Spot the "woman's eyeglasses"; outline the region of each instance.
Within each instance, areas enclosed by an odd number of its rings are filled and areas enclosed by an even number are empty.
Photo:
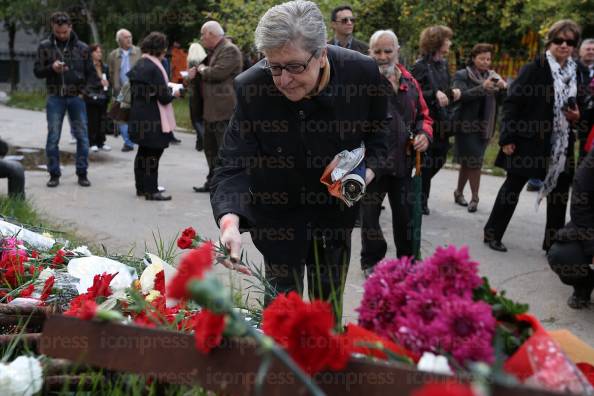
[[[556,45],[561,45],[565,42],[568,46],[575,47],[577,46],[577,40],[573,39],[566,39],[559,37],[552,39],[551,42]]]
[[[313,58],[318,51],[314,51],[309,58],[305,63],[291,63],[284,65],[270,64],[267,59],[265,60],[266,66],[265,66],[271,74],[273,76],[280,76],[285,69],[288,73],[295,74],[299,74],[305,71]]]

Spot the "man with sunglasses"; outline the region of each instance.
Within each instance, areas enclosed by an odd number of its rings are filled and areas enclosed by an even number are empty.
[[[339,199],[332,196],[320,180],[326,168],[337,154],[344,150],[353,150],[365,145],[365,180],[367,184],[384,168],[387,149],[387,96],[390,88],[372,59],[337,46],[327,45],[324,19],[317,5],[310,1],[296,0],[272,7],[264,14],[255,31],[256,48],[266,57],[235,79],[237,104],[225,135],[211,191],[211,200],[214,216],[221,229],[220,241],[230,250],[230,256],[235,262],[226,265],[247,273],[247,268],[236,263],[241,253],[240,231],[250,231],[253,242],[264,257],[266,280],[275,292],[302,291],[306,266],[310,296],[340,303],[350,258],[351,233],[358,211],[356,206],[348,207]]]
[[[353,50],[361,53],[367,56],[369,47],[362,41],[360,41],[353,37],[354,24],[356,19],[353,14],[352,8],[347,5],[342,5],[334,9],[331,14],[331,26],[334,33],[334,38],[328,41],[328,44],[335,45]]]
[[[87,176],[89,144],[87,128],[87,118],[85,102],[82,98],[83,93],[87,92],[89,85],[101,85],[87,45],[79,40],[72,28],[72,24],[68,14],[61,12],[56,12],[50,16],[51,34],[39,44],[34,69],[36,77],[46,79],[47,95],[46,111],[48,126],[48,133],[46,145],[47,167],[51,179],[47,182],[47,187],[57,187],[61,176],[59,143],[64,116],[68,113],[73,135],[75,136],[77,146],[76,153],[76,173],[78,177],[78,185],[85,187],[91,186]]]

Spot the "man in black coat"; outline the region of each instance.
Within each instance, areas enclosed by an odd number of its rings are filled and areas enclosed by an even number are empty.
[[[211,193],[211,202],[214,216],[221,229],[221,242],[229,248],[233,261],[239,258],[241,241],[240,231],[250,231],[254,243],[264,256],[266,277],[275,291],[303,290],[304,266],[308,267],[308,287],[311,296],[340,301],[350,258],[350,237],[357,213],[356,206],[349,208],[340,200],[330,195],[320,179],[325,168],[341,150],[353,150],[365,143],[366,183],[370,182],[381,168],[387,151],[386,134],[386,85],[372,59],[335,46],[326,46],[326,34],[323,16],[313,2],[297,0],[273,7],[262,17],[256,30],[256,47],[267,56],[235,79],[237,105],[225,135]]]
[[[87,119],[85,103],[81,96],[87,91],[89,85],[100,84],[88,47],[85,43],[79,40],[76,34],[72,30],[72,26],[69,16],[63,12],[55,12],[50,18],[52,32],[49,37],[39,44],[34,69],[36,77],[46,79],[47,95],[47,106],[48,134],[46,146],[47,166],[50,177],[47,187],[58,187],[61,174],[58,143],[59,143],[63,120],[67,111],[72,130],[77,142],[76,159],[76,171],[79,185],[86,187],[91,186],[87,176],[89,143],[87,128]]]
[[[589,306],[592,291],[594,287],[594,272],[592,268],[594,264],[594,151],[591,151],[584,159],[577,171],[574,182],[570,208],[571,221],[556,234],[555,241],[548,254],[549,265],[556,272],[563,283],[571,286],[575,289],[568,301],[570,308],[579,309]]]

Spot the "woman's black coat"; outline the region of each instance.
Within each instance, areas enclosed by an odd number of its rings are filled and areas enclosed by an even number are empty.
[[[150,148],[167,148],[171,139],[170,134],[163,133],[161,123],[160,115],[157,100],[162,104],[168,104],[174,99],[159,68],[153,62],[145,58],[141,58],[129,72],[128,75],[131,87],[131,105],[129,123],[129,135],[132,141],[138,145]]]
[[[454,134],[468,134],[481,132],[481,123],[484,122],[483,114],[487,92],[481,84],[474,81],[469,78],[468,70],[465,68],[456,72],[453,79],[452,88],[459,88],[461,92],[460,100],[455,105],[455,116],[452,122],[452,126]],[[499,90],[495,95],[498,103],[505,96],[506,90]]]
[[[518,76],[511,85],[503,106],[503,116],[500,134],[499,145],[515,144],[515,150],[513,154],[508,156],[500,150],[496,159],[495,165],[504,169],[509,173],[531,178],[545,179],[552,147],[551,141],[554,113],[553,109],[555,98],[552,73],[546,57],[542,55],[523,67]],[[578,91],[577,101],[581,114],[584,114],[584,94],[586,87],[583,77],[583,73],[578,64],[576,72]],[[568,150],[569,153],[566,170],[572,175],[574,166],[573,153],[575,134],[570,131]]]
[[[377,178],[385,167],[387,150],[387,96],[391,88],[381,76],[375,62],[370,58],[349,50],[334,46],[327,46],[331,73],[330,81],[323,91],[309,99],[291,102],[277,90],[264,62],[260,61],[235,79],[237,105],[224,138],[224,143],[219,153],[220,165],[216,168],[211,191],[211,202],[215,220],[227,213],[235,213],[241,218],[240,229],[250,229],[255,244],[265,257],[274,262],[299,261],[306,254],[314,229],[327,231],[324,240],[350,240],[350,233],[358,212],[356,207],[349,208],[336,198],[329,195],[326,187],[319,181],[324,169],[340,151],[357,149],[364,141],[366,148],[366,165],[376,171]]]

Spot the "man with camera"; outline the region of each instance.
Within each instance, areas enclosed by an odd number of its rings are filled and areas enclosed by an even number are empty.
[[[209,169],[205,185],[193,188],[195,192],[209,192],[217,155],[223,140],[223,136],[236,103],[233,82],[234,77],[242,71],[242,58],[240,50],[224,36],[224,31],[219,23],[215,21],[208,21],[201,27],[201,43],[209,53],[209,65],[202,64],[196,67],[192,67],[189,72],[189,77],[192,81],[198,73],[202,80],[203,95],[204,143],[204,150]]]
[[[89,143],[87,129],[87,119],[85,103],[82,97],[90,82],[94,83],[93,79],[98,79],[88,47],[85,43],[79,40],[77,36],[72,30],[72,24],[68,15],[63,12],[56,12],[50,16],[51,34],[39,44],[34,68],[34,72],[37,77],[46,79],[47,97],[46,109],[48,126],[48,134],[46,146],[47,166],[50,177],[47,187],[58,187],[61,174],[60,163],[59,143],[64,116],[67,111],[73,134],[77,140],[76,161],[76,171],[79,186],[87,187],[91,185],[87,177]]]

